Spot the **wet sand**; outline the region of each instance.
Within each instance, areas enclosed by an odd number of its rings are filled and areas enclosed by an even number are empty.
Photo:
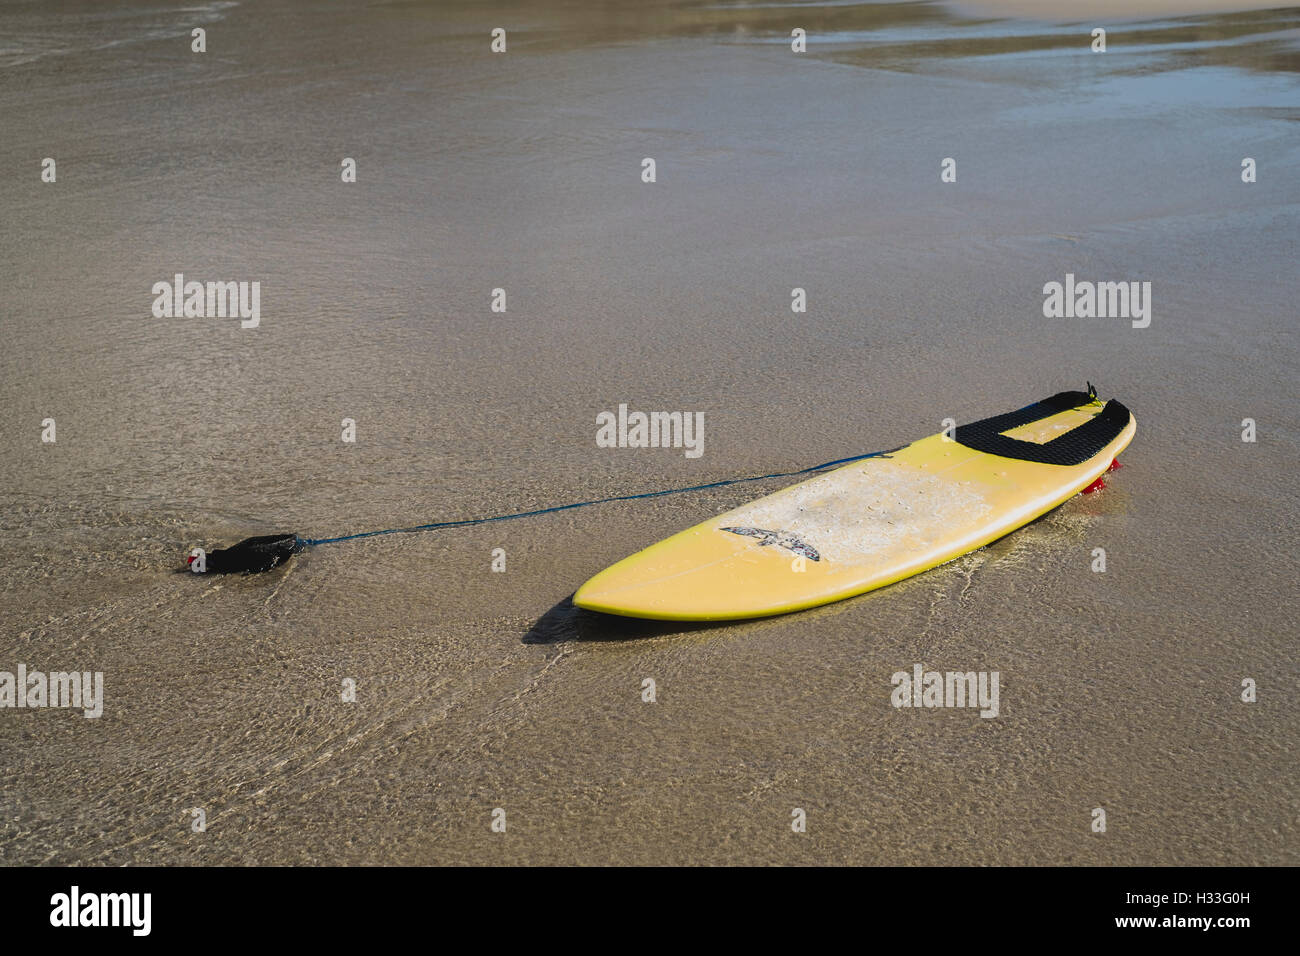
[[[579,2],[452,13],[426,4],[216,3],[195,10],[68,4],[0,6],[0,136],[4,350],[0,354],[0,666],[104,672],[105,715],[0,709],[0,863],[1296,864],[1296,463],[1300,447],[1295,381],[1300,215],[1300,9],[1182,14],[1110,29],[1107,54],[1089,52],[1089,29],[924,4],[673,6]],[[955,563],[873,594],[802,614],[713,628],[646,624],[575,612],[567,596],[608,563],[783,482],[621,503],[499,524],[322,546],[267,575],[206,579],[176,573],[189,549],[280,530],[312,537],[506,512],[794,468],[900,444],[1088,381],[1134,410],[1139,433],[1110,485]],[[596,448],[594,416],[618,405],[706,413],[705,453]],[[1001,673],[1001,714],[892,708],[890,677],[913,666]],[[261,327],[221,318],[154,319],[150,288],[174,275],[261,281]],[[1153,282],[1153,320],[1044,318],[1042,286],[1065,277]],[[493,26],[508,28],[508,53],[487,52]],[[207,27],[208,53],[189,52],[191,27]],[[809,30],[808,53],[790,53],[792,27]],[[958,183],[939,182],[940,160],[958,159]],[[793,287],[808,289],[808,314],[790,313]],[[357,159],[358,183],[340,183],[341,158]],[[57,158],[58,183],[39,181],[44,156]],[[343,417],[358,421],[356,445],[338,440]],[[644,156],[657,158],[658,182],[639,181]],[[1258,682],[1258,702],[1240,702],[1242,678]],[[1258,161],[1258,182],[1240,181],[1244,156]],[[44,418],[57,419],[57,443],[39,441]],[[794,807],[808,811],[807,833],[790,831]],[[1242,419],[1258,422],[1259,441],[1241,442]]]

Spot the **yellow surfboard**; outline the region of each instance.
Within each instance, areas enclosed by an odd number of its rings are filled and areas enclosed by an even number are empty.
[[[818,606],[873,590],[935,567],[998,539],[1064,502],[1101,477],[1135,434],[1135,422],[1128,409],[1113,399],[1103,405],[1091,391],[1061,393],[1016,411],[956,428],[952,438],[939,433],[889,453],[860,460],[759,499],[668,538],[609,567],[586,582],[575,594],[572,603],[587,609],[630,617],[670,620],[726,620],[767,616]]]

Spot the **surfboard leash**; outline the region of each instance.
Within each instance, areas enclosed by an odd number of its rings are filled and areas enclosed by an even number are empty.
[[[814,473],[830,468],[872,458],[886,458],[907,446],[899,446],[887,450],[858,455],[814,465],[794,471],[728,479],[690,486],[587,500],[539,509],[474,518],[429,523],[420,525],[368,531],[322,538],[306,538],[298,536],[299,549],[372,537],[470,526],[549,514],[607,503],[647,499],[677,494],[707,490],[745,483],[780,478],[792,478]]]
[[[272,569],[293,555],[310,547],[394,534],[403,534],[476,525],[542,515],[607,503],[645,499],[777,478],[793,478],[818,472],[830,468],[872,458],[887,458],[906,445],[891,449],[830,461],[794,471],[729,479],[678,488],[594,499],[527,511],[369,531],[319,538],[310,538],[291,533],[263,535],[245,539],[226,549],[218,549],[209,553],[197,548],[192,550],[187,562],[188,569],[196,573],[257,573]]]

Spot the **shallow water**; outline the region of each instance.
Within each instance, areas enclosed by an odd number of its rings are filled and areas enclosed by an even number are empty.
[[[1297,242],[1300,231],[1300,9],[1183,16],[1111,27],[1106,54],[1089,53],[1090,27],[999,18],[932,4],[675,4],[576,2],[455,12],[435,4],[217,3],[191,8],[24,3],[0,5],[1,261],[0,395],[9,411],[0,440],[0,668],[103,670],[109,699],[98,721],[57,711],[0,711],[4,862],[531,862],[1296,863],[1294,644]],[[607,563],[781,483],[608,505],[488,526],[319,547],[268,576],[212,580],[173,573],[189,548],[282,529],[315,536],[512,511],[797,467],[903,443],[1088,381],[1134,409],[1139,433],[1111,483],[972,556],[877,593],[811,612],[727,627],[664,627],[576,614],[566,596]],[[892,709],[890,675],[913,665],[1001,672],[1002,715]],[[176,274],[261,281],[261,327],[221,318],[154,319],[151,286]],[[705,412],[705,453],[595,448],[595,414],[618,406]],[[1065,276],[1153,283],[1153,320],[1043,318],[1042,286]],[[507,55],[487,52],[493,25],[510,30]],[[488,829],[492,808],[507,808],[508,840]],[[789,52],[792,27],[809,30],[808,54]],[[809,833],[790,833],[791,808],[808,810]],[[794,286],[808,289],[808,314],[789,312]],[[192,27],[207,28],[208,53],[189,52]],[[1105,836],[1087,829],[1098,805],[1111,816]],[[358,183],[340,183],[341,158],[357,159]],[[359,423],[355,446],[338,440],[343,417]],[[1258,703],[1238,701],[1244,677],[1259,682]],[[58,183],[39,181],[44,156],[57,159]],[[645,156],[658,160],[658,183],[640,183]],[[938,181],[947,156],[958,159],[958,183]],[[192,807],[206,809],[208,832],[190,832]],[[343,679],[357,681],[357,703],[338,702]],[[1258,161],[1258,182],[1240,181],[1244,156]],[[658,682],[658,704],[641,702],[643,679]],[[489,310],[495,287],[507,289],[508,312]],[[44,418],[57,420],[57,443],[39,441]],[[1106,548],[1108,572],[1091,572],[1093,548]],[[1245,417],[1259,423],[1256,444],[1239,439]]]

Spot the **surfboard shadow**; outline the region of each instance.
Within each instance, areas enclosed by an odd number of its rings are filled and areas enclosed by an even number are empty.
[[[570,640],[589,641],[622,641],[689,633],[730,624],[741,624],[745,621],[725,622],[656,621],[605,614],[576,607],[570,595],[543,614],[521,640],[528,644],[552,644]]]

